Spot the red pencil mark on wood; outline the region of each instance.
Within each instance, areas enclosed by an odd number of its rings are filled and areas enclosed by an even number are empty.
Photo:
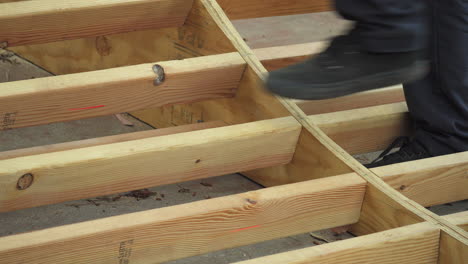
[[[244,231],[246,230],[260,227],[262,225],[256,225],[248,227],[247,227],[234,230],[229,231],[231,232],[235,232]]]
[[[98,106],[93,106],[81,108],[74,108],[68,109],[71,111],[85,110],[89,109],[93,109],[98,108],[105,107],[105,105],[96,105]]]

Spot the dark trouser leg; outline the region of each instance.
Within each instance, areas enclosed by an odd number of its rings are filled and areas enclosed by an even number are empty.
[[[427,28],[427,21],[424,13],[427,0],[336,0],[335,2],[337,11],[345,18],[356,22],[355,26],[351,33],[355,35],[359,39],[364,50],[371,52],[404,52],[424,49],[427,43],[423,40],[426,40]]]
[[[430,52],[432,65],[431,73],[423,80],[410,84],[405,85],[405,92],[409,109],[414,120],[416,129],[415,140],[419,142],[433,155],[441,155],[455,152],[468,151],[468,0],[427,0],[431,7],[432,17],[430,42],[431,46]]]

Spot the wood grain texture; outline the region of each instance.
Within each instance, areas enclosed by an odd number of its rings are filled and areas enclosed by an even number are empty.
[[[468,236],[462,229],[446,221],[439,216],[429,211],[417,203],[407,198],[384,182],[380,177],[376,175],[361,164],[328,137],[317,125],[310,121],[303,111],[293,101],[282,98],[277,98],[281,103],[302,126],[307,133],[320,145],[328,151],[321,153],[326,158],[339,159],[335,166],[340,167],[348,167],[359,175],[368,182],[369,187],[366,193],[369,202],[374,197],[369,197],[368,192],[378,197],[381,201],[388,202],[383,204],[386,207],[381,207],[377,210],[372,211],[372,206],[367,207],[363,206],[363,211],[366,215],[379,214],[383,211],[387,211],[383,215],[389,214],[394,216],[397,211],[400,215],[404,215],[403,219],[413,219],[413,221],[419,221],[424,220],[436,225],[440,225],[441,229],[460,241],[468,241]],[[233,26],[216,1],[212,0],[201,0],[211,14],[213,18],[233,44],[252,70],[263,80],[268,72],[263,66]],[[375,224],[368,230],[373,230],[380,231],[390,224],[385,221],[392,221],[392,217],[386,218],[384,222],[362,221],[362,216],[358,225]],[[369,189],[375,189],[377,192],[369,192]],[[370,207],[371,211],[366,212]],[[367,202],[365,197],[364,204]]]
[[[350,154],[368,153],[384,149],[396,138],[400,136],[409,135],[411,131],[410,117],[407,108],[406,103],[396,103],[384,105],[323,114],[310,116],[311,120],[334,141]]]
[[[328,43],[320,40],[319,42],[315,42],[299,44],[288,45],[255,49],[253,50],[255,54],[268,71],[272,71],[300,62],[314,54],[318,53],[325,49]]]
[[[347,96],[337,98],[313,101],[294,100],[295,103],[308,115],[334,112],[375,106],[394,103],[405,102],[405,99],[403,89],[401,85],[394,86],[377,90],[359,93]]]
[[[184,24],[179,27],[145,30],[109,35],[104,34],[99,36],[50,43],[12,47],[10,49],[37,65],[55,74],[67,74],[87,71],[91,71],[158,61],[163,61],[188,58],[232,52],[236,51],[232,45],[215,23],[198,0],[194,0],[193,5]]]
[[[351,226],[350,231],[357,236],[361,236],[409,225],[423,222],[424,218],[420,215],[409,212],[403,208],[399,202],[386,195],[383,191],[370,184],[367,187],[359,222]],[[408,200],[411,201],[409,197],[403,197]]]
[[[0,152],[0,160],[10,159],[25,156],[37,155],[47,153],[69,150],[94,146],[116,143],[147,138],[152,137],[175,134],[212,128],[225,126],[226,124],[221,121],[214,121],[210,122],[172,127],[168,128],[121,134],[110,136],[81,140],[63,143],[54,144],[34,147]]]
[[[355,264],[368,263],[391,264],[433,264],[437,263],[438,256],[439,236],[440,231],[434,226],[427,223],[423,223],[390,230],[374,234],[307,248],[240,262],[238,264],[337,264]]]
[[[132,251],[126,259],[131,263],[159,263],[170,260],[292,235],[356,222],[359,217],[360,208],[366,183],[358,176],[334,177],[301,183],[282,186],[186,204],[107,218],[7,237],[0,238],[0,263],[117,263],[125,252]]]
[[[127,191],[225,174],[288,163],[292,158],[301,127],[291,118],[286,118],[211,129],[178,134],[141,139],[118,143],[15,158],[0,161],[0,211],[8,211],[54,203]],[[32,186],[24,190],[17,190],[17,182],[21,176],[30,172],[34,177]]]
[[[160,86],[154,86],[153,81],[157,75],[152,71],[153,64],[144,64],[91,72],[41,78],[37,79],[3,83],[0,84],[0,115],[1,119],[0,130],[99,116],[154,107],[216,98],[233,97],[238,86],[245,68],[245,63],[237,53],[157,63],[163,67],[165,72],[165,80]]]
[[[262,17],[288,15],[301,14],[308,13],[329,11],[333,10],[332,1],[328,0],[294,0],[290,1],[278,0],[218,0],[219,5],[220,5],[229,17],[231,20],[240,19]]]
[[[440,247],[438,263],[441,264],[463,264],[468,262],[468,242],[458,240],[445,232],[441,232],[440,239]]]
[[[465,212],[461,212],[445,216],[444,217],[446,220],[460,227],[466,231],[468,231],[468,211],[463,211]]]
[[[413,200],[424,206],[429,206],[441,204],[468,199],[468,152],[454,154],[415,161],[402,163],[373,169],[373,171],[391,186]]]
[[[105,35],[156,28],[175,27],[183,25],[192,5],[192,0],[107,0],[95,1],[89,0],[73,1],[51,0],[43,0],[39,1],[24,1],[0,4],[0,42],[7,42],[9,46],[14,46],[52,42],[63,40]]]

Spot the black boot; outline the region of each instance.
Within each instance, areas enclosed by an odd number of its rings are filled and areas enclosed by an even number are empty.
[[[411,140],[407,137],[399,137],[383,152],[382,152],[378,158],[369,164],[365,165],[368,168],[372,168],[404,162],[409,161],[422,159],[432,157],[422,145],[417,142]],[[401,149],[393,153],[389,154],[391,150],[398,147]]]
[[[428,70],[428,62],[422,58],[423,51],[395,53],[372,53],[364,52],[351,36],[346,35],[335,38],[327,49],[323,52],[301,63],[271,72],[268,77],[266,84],[266,88],[273,93],[285,97],[308,100],[314,100],[332,98],[373,89],[381,88],[406,82],[410,82],[424,77]]]

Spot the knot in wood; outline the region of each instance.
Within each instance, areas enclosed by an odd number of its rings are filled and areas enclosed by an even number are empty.
[[[245,200],[249,203],[254,205],[257,204],[257,201],[253,200],[249,198],[248,198]]]
[[[34,180],[34,178],[33,174],[29,173],[28,173],[26,174],[25,174],[18,179],[17,185],[17,189],[20,190],[24,190],[30,187],[32,184]]]
[[[157,77],[155,78],[153,82],[154,86],[158,86],[162,84],[165,80],[165,73],[163,67],[157,64],[154,64],[152,68],[154,73],[156,73]]]

